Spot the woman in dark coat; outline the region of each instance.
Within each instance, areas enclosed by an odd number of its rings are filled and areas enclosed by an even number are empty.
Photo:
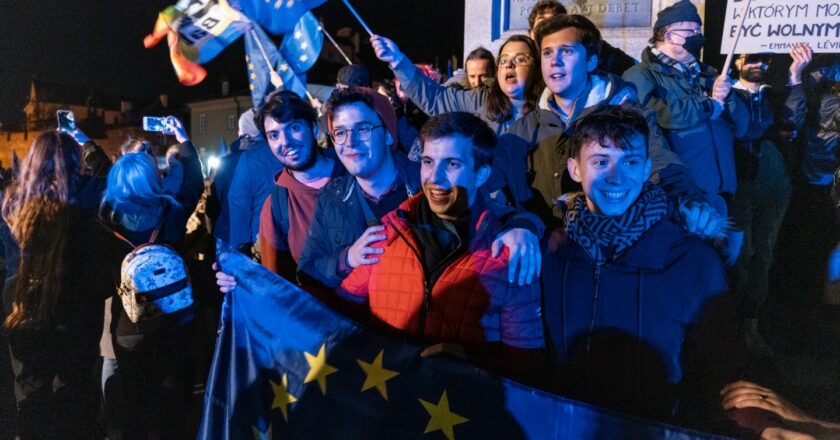
[[[86,175],[85,161],[79,143],[66,133],[46,132],[37,137],[28,151],[17,176],[6,192],[1,210],[20,255],[16,277],[7,280],[3,303],[7,314],[3,326],[8,336],[14,374],[17,405],[18,433],[21,439],[93,438],[97,432],[96,417],[99,404],[98,384],[94,374],[99,360],[98,342],[102,327],[104,299],[114,291],[112,280],[99,274],[98,268],[104,266],[106,235],[96,222],[96,209],[104,187],[102,180]],[[91,144],[91,149],[103,158],[100,150]]]

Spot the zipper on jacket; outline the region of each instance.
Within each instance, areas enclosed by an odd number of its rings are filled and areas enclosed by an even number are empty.
[[[424,294],[421,314],[420,314],[419,318],[418,333],[419,338],[423,338],[425,334],[425,325],[426,317],[428,313],[430,307],[431,297],[431,287],[429,282],[426,278],[426,276],[424,273]]]
[[[420,315],[418,318],[418,337],[422,339],[425,333],[425,326],[426,316],[430,307],[431,295],[431,286],[427,275],[428,271],[422,258],[419,252],[403,234],[397,227],[393,227],[394,230],[401,239],[405,241],[405,242],[412,251],[417,259],[423,271],[424,297]]]
[[[591,348],[591,344],[596,321],[597,308],[598,304],[600,285],[600,272],[604,263],[596,262],[593,278],[594,289],[593,294],[591,317],[590,322],[586,345],[586,364],[589,364],[589,357]]]

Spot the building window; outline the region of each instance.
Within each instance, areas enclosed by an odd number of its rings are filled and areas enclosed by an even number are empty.
[[[229,115],[227,119],[228,130],[236,130],[237,128],[236,120],[234,115]]]
[[[200,133],[202,134],[206,132],[206,114],[203,113],[199,115],[199,119],[198,123],[199,127],[198,128]]]

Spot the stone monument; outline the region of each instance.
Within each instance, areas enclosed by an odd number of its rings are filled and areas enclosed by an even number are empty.
[[[648,40],[652,35],[652,28],[657,13],[678,0],[560,0],[570,14],[577,14],[586,16],[598,26],[603,39],[637,59],[648,44]],[[519,33],[528,34],[528,16],[532,7],[538,0],[465,0],[464,56],[477,47],[483,46],[496,54],[500,45],[511,35]],[[705,0],[692,0],[703,18],[704,12]]]

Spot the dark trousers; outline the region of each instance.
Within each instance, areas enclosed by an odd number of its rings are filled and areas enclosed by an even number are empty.
[[[792,186],[785,164],[777,148],[771,142],[763,142],[756,172],[748,179],[741,179],[731,205],[731,214],[735,227],[744,232],[744,243],[739,257],[735,265],[729,269],[729,278],[739,314],[743,318],[752,318],[767,296],[769,288],[769,273],[773,262],[777,239],[791,196]]]
[[[119,418],[123,424],[121,428],[123,440],[156,438],[165,439],[178,439],[187,438],[185,431],[185,421],[191,413],[191,395],[193,384],[193,365],[189,341],[192,329],[188,327],[173,332],[165,331],[148,334],[128,336],[114,336],[114,346],[123,390],[124,414]]]
[[[39,329],[35,330],[16,330],[11,332],[9,340],[12,367],[15,377],[15,392],[18,409],[17,413],[18,435],[21,440],[36,439],[40,440],[69,439],[96,439],[98,434],[97,416],[100,402],[98,382],[96,376],[99,361],[98,350],[93,339],[89,345],[80,345],[78,338],[56,331]]]

